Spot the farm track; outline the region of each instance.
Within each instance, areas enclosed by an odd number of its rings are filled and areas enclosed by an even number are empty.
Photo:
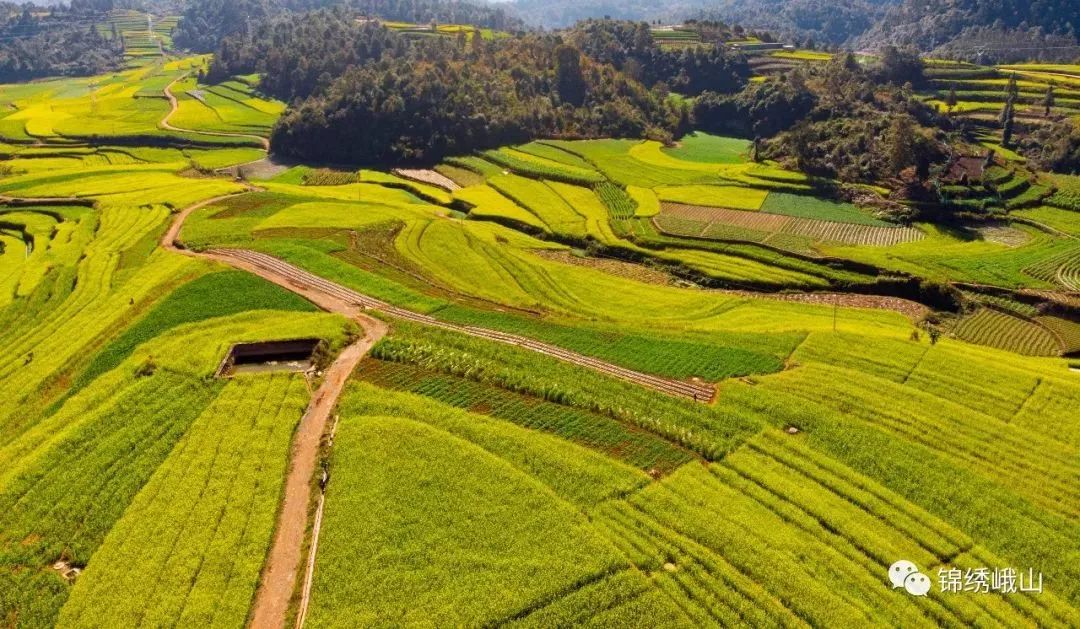
[[[716,390],[712,385],[671,380],[631,370],[528,338],[477,327],[446,323],[429,316],[396,307],[334,283],[266,254],[240,249],[219,249],[197,252],[183,248],[178,237],[186,220],[194,211],[234,196],[224,195],[193,204],[178,213],[161,240],[162,247],[184,255],[211,260],[250,272],[301,296],[327,311],[348,316],[363,327],[365,336],[344,349],[326,372],[323,384],[315,394],[294,436],[283,500],[270,553],[263,570],[250,621],[252,627],[284,628],[303,562],[304,544],[314,475],[322,437],[326,432],[328,422],[349,377],[364,356],[389,330],[387,323],[363,314],[367,310],[379,311],[392,317],[517,346],[619,378],[666,394],[707,402],[712,400]],[[259,190],[249,185],[249,191]]]
[[[179,105],[178,100],[172,91],[173,85],[187,77],[187,75],[182,75],[175,79],[166,86],[163,92],[170,104],[170,111],[161,119],[160,126],[164,129],[184,133],[207,135],[218,137],[228,137],[243,138],[257,140],[262,146],[263,150],[269,152],[270,148],[270,143],[268,138],[259,135],[238,133],[210,131],[204,130],[190,129],[174,126],[169,121],[172,116],[177,112]]]
[[[325,310],[345,315],[357,322],[365,331],[364,337],[347,346],[325,372],[323,383],[315,393],[299,424],[291,446],[290,462],[273,542],[263,570],[252,613],[250,626],[284,628],[302,564],[311,495],[311,480],[315,474],[322,437],[326,433],[328,422],[349,377],[366,354],[390,329],[385,322],[365,315],[360,307],[314,288],[298,286],[276,275],[230,258],[211,253],[198,253],[178,247],[177,238],[185,220],[192,212],[235,195],[225,195],[206,200],[191,206],[179,213],[162,238],[162,247],[185,255],[213,260],[251,272],[304,297]]]
[[[395,318],[516,346],[550,356],[563,361],[592,369],[666,394],[708,402],[714,397],[715,389],[711,384],[679,381],[635,371],[526,337],[474,326],[459,325],[441,321],[433,317],[397,307],[327,280],[267,254],[242,249],[217,249],[204,253],[198,253],[183,249],[178,245],[178,237],[184,223],[192,212],[232,196],[227,195],[204,201],[189,207],[179,213],[162,239],[162,246],[187,254],[211,259],[251,272],[301,295],[327,310],[353,316],[360,309],[378,311]]]
[[[334,283],[266,254],[252,251],[235,249],[217,249],[208,253],[217,259],[238,261],[248,268],[258,268],[262,277],[273,276],[283,279],[292,286],[316,290],[349,304],[354,304],[368,310],[378,311],[395,318],[520,347],[625,380],[666,394],[694,399],[704,402],[711,400],[715,392],[711,385],[673,380],[635,371],[526,337],[474,326],[461,325],[444,322],[429,316],[394,306]]]

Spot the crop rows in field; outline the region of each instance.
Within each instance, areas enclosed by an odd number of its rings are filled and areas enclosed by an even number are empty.
[[[638,205],[636,201],[628,195],[624,189],[608,181],[604,181],[594,186],[594,190],[606,207],[607,207],[612,218],[617,219],[628,219],[633,217],[638,209]]]
[[[510,625],[537,606],[558,599],[627,567],[624,559],[594,530],[582,513],[535,479],[539,467],[571,474],[582,466],[565,459],[575,455],[550,438],[475,418],[470,428],[456,412],[444,422],[400,417],[401,411],[372,415],[355,415],[347,402],[335,439],[322,535],[315,571],[309,627],[351,626],[377,625],[389,618],[403,625],[466,626]],[[619,482],[609,467],[597,461],[591,471],[604,473],[609,481]]]
[[[1034,317],[1037,322],[1045,327],[1055,335],[1061,344],[1063,353],[1068,354],[1072,354],[1080,352],[1080,323],[1059,317],[1051,316]]]
[[[21,438],[8,439],[0,450],[0,537],[0,618],[18,618],[21,626],[46,627],[54,624],[69,590],[55,575],[40,569],[64,557],[72,566],[85,566],[130,503],[218,389],[217,384],[161,370],[154,375],[105,386],[68,404],[51,420],[55,428],[53,444],[28,447]]]
[[[526,144],[513,147],[516,151],[577,168],[588,170],[597,170],[592,164],[580,156],[552,145],[546,144],[542,142],[533,142]]]
[[[498,330],[540,340],[645,372],[680,379],[698,378],[712,382],[753,374],[773,373],[783,368],[783,360],[802,339],[799,333],[775,334],[734,333],[719,331],[710,332],[706,338],[694,337],[685,338],[657,330],[654,334],[630,333],[621,330],[560,323],[487,311],[450,307],[438,312],[440,320]],[[636,266],[627,276],[642,278]]]
[[[701,36],[699,32],[695,30],[686,29],[675,27],[660,27],[651,29],[651,34],[654,39],[661,42],[669,42],[673,41],[688,42],[701,42]]]
[[[675,235],[722,238],[763,242],[762,233],[780,233],[806,237],[817,242],[832,242],[855,245],[888,246],[921,239],[925,234],[913,227],[892,227],[865,225],[795,217],[776,214],[662,202],[662,215],[654,221],[661,231]],[[724,229],[719,226],[727,226],[749,231],[740,238],[738,232]],[[673,217],[682,221],[664,220],[665,216]]]
[[[230,381],[216,401],[198,419],[110,533],[80,578],[60,619],[67,625],[87,624],[104,617],[120,625],[241,625],[246,620],[273,530],[292,432],[304,409],[307,392],[300,376],[260,376],[238,378]]]
[[[1032,277],[1059,285],[1070,291],[1080,291],[1080,247],[1076,247],[1061,254],[1047,258],[1033,265],[1023,269],[1024,273]]]
[[[504,168],[480,157],[469,155],[471,156],[450,157],[445,160],[445,164],[474,173],[484,179],[496,176],[504,173]]]
[[[604,177],[594,170],[572,166],[513,149],[498,149],[484,152],[485,159],[524,176],[586,186],[594,185],[604,181]]]
[[[1055,336],[1046,328],[1035,322],[987,308],[981,308],[974,314],[962,320],[954,329],[954,333],[957,337],[970,342],[1033,356],[1045,356],[1056,355],[1062,350]]]
[[[437,327],[506,344],[514,345],[564,361],[593,369],[617,378],[633,382],[649,388],[673,395],[704,401],[710,400],[714,393],[713,386],[702,383],[677,381],[638,372],[528,338],[478,327],[451,324],[437,320],[433,317],[397,307],[346,288],[266,254],[252,251],[232,249],[214,250],[214,253],[241,260],[303,286],[308,286],[351,304],[355,304],[383,312],[391,316],[424,325]]]
[[[786,224],[790,222],[791,217],[771,213],[691,205],[663,201],[661,205],[662,215],[668,215],[703,223],[721,223],[761,231],[781,231]]]
[[[842,243],[856,245],[889,246],[919,240],[925,235],[915,227],[887,227],[871,226],[796,218],[784,228],[785,232],[809,237],[817,241]]]
[[[778,432],[767,432],[713,466],[685,466],[663,484],[649,486],[623,502],[605,504],[596,517],[611,539],[638,568],[656,575],[656,582],[697,625],[749,624],[756,626],[798,624],[823,625],[861,623],[901,625],[929,618],[940,624],[962,623],[977,618],[1023,622],[1031,615],[1052,626],[1068,622],[1070,611],[1057,599],[1033,597],[1014,601],[1000,596],[959,598],[930,603],[911,597],[895,597],[881,585],[881,574],[897,553],[909,555],[920,565],[932,565],[948,558],[958,566],[989,558],[963,533],[919,509],[896,494]],[[815,574],[845,574],[842,582],[823,583]],[[851,604],[856,600],[870,603],[866,607]]]
[[[756,396],[764,389],[777,396],[796,396],[798,406],[822,407],[816,411],[802,410],[804,416],[827,410],[843,415],[845,421],[861,421],[890,434],[895,440],[913,442],[948,459],[949,463],[978,471],[1002,486],[1024,494],[1031,503],[1065,517],[1074,517],[1080,509],[1080,466],[1076,462],[1075,450],[1034,431],[1010,427],[1007,422],[1015,415],[1040,382],[1035,375],[1003,367],[1000,360],[979,360],[974,354],[991,350],[967,346],[963,355],[939,344],[924,355],[902,385],[847,369],[812,363],[779,375],[753,390]],[[1031,452],[1040,452],[1038,465],[1026,454]],[[1061,417],[1045,416],[1046,422],[1061,421]],[[747,399],[750,405],[762,403]]]
[[[609,417],[513,392],[490,385],[432,371],[414,365],[366,359],[357,372],[360,377],[381,387],[415,393],[476,413],[491,415],[524,427],[551,433],[625,462],[655,475],[669,473],[695,456],[659,437],[636,428],[629,427]]]
[[[465,188],[480,185],[486,181],[485,177],[472,170],[446,163],[435,166],[435,172],[451,180],[460,187]]]

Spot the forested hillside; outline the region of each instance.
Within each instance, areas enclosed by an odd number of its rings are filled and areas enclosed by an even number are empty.
[[[895,0],[720,0],[716,2],[703,3],[705,8],[693,17],[720,20],[753,28],[767,30],[786,40],[815,45],[843,45],[858,37],[870,28],[884,15],[885,11]]]
[[[581,20],[607,16],[617,19],[656,21],[675,24],[689,19],[722,21],[757,30],[766,30],[787,41],[818,46],[845,46],[857,49],[875,50],[887,45],[913,46],[936,55],[985,62],[1004,62],[1034,59],[1071,61],[1080,55],[1076,34],[1080,5],[1070,0],[835,0],[661,0],[657,2],[615,2],[608,0],[516,0],[511,6],[530,26],[567,27]]]
[[[199,52],[213,52],[224,37],[237,34],[248,36],[261,20],[287,12],[302,13],[323,8],[334,7],[360,15],[388,20],[396,20],[419,23],[437,22],[444,23],[462,23],[502,30],[520,28],[522,23],[508,15],[504,8],[455,0],[346,0],[342,2],[329,2],[325,0],[191,0],[186,6],[175,36],[177,45]]]
[[[332,162],[373,163],[412,161],[432,162],[442,157],[542,137],[670,137],[678,124],[678,113],[666,100],[610,66],[584,57],[579,50],[550,36],[531,36],[497,43],[477,42],[463,50],[455,41],[430,42],[373,64],[352,68],[331,84],[326,93],[315,95],[283,116],[271,139],[276,149],[287,155]]]
[[[0,81],[11,82],[56,75],[85,75],[104,72],[118,66],[123,56],[123,47],[117,36],[99,31],[94,13],[77,9],[57,10],[44,14],[32,11],[28,6],[0,2]]]
[[[884,18],[859,39],[859,46],[878,47],[885,44],[911,45],[925,51],[940,50],[971,61],[994,62],[1020,61],[1034,58],[1072,60],[1080,54],[1076,38],[1077,26],[1080,22],[1080,3],[1070,0],[905,0],[885,13]]]
[[[298,157],[355,163],[434,161],[444,156],[542,137],[587,138],[604,136],[669,139],[689,129],[689,108],[666,98],[671,90],[686,94],[738,92],[751,74],[744,58],[717,45],[667,50],[654,42],[646,25],[607,21],[589,22],[559,35],[532,34],[516,37],[442,37],[411,39],[375,22],[357,21],[347,11],[338,9],[263,20],[253,26],[250,34],[225,37],[210,69],[211,81],[240,73],[264,73],[262,89],[273,96],[298,103],[280,122],[272,140],[277,151]]]
[[[610,0],[516,0],[511,6],[528,24],[552,28],[570,26],[581,20],[604,17],[627,20],[672,23],[688,20],[718,20],[752,29],[766,30],[788,39],[839,45],[858,37],[876,23],[895,0],[672,0],[621,2]]]

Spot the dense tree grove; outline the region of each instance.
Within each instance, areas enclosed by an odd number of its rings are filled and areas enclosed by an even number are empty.
[[[1020,150],[1039,169],[1063,173],[1080,174],[1080,133],[1072,123],[1067,121],[1048,125],[1039,125],[1020,144]]]
[[[648,86],[663,82],[672,90],[682,94],[696,95],[706,91],[725,93],[739,90],[746,82],[751,72],[744,56],[728,51],[723,46],[684,47],[680,49],[665,49],[655,44],[647,23],[624,22],[608,20],[589,20],[579,24],[570,31],[569,39],[587,55],[596,61],[608,63]]]
[[[491,40],[463,36],[413,39],[383,27],[376,21],[357,20],[347,10],[337,9],[265,19],[245,32],[223,38],[210,71],[211,81],[240,73],[263,72],[262,89],[295,105],[281,120],[272,140],[276,151],[308,159],[362,163],[401,161],[433,161],[443,156],[538,137],[670,137],[690,128],[689,113],[667,100],[668,93],[735,92],[745,85],[749,71],[744,57],[710,45],[691,52],[663,51],[652,39],[647,25],[595,20],[558,35],[534,34]]]
[[[285,12],[301,13],[326,8],[337,8],[359,15],[383,19],[423,23],[434,21],[441,23],[460,23],[502,30],[519,29],[521,22],[508,14],[505,9],[461,0],[191,0],[186,5],[174,37],[176,45],[199,52],[213,52],[226,36],[239,35],[248,40],[254,39],[257,26],[269,16],[277,16]]]
[[[284,115],[271,137],[276,151],[309,160],[357,163],[432,162],[448,154],[462,153],[540,137],[656,137],[666,140],[678,125],[678,112],[661,96],[607,64],[595,62],[553,35],[534,35],[465,46],[458,40],[437,40],[412,45],[404,56],[384,55],[383,60],[350,69],[324,93],[316,94]]]
[[[7,82],[23,81],[47,76],[66,75],[86,75],[106,72],[119,66],[123,59],[121,43],[101,34],[81,11],[56,9],[44,15],[31,12],[30,7],[3,3],[0,6],[0,81]]]
[[[800,69],[764,83],[750,85],[742,93],[726,96],[707,92],[695,104],[695,119],[698,127],[710,131],[771,139],[765,143],[765,154],[770,157],[789,160],[807,173],[849,182],[876,182],[899,177],[912,166],[917,178],[926,179],[934,163],[943,162],[948,156],[933,140],[934,129],[950,124],[915,97],[908,86],[891,84],[888,80],[922,73],[911,67],[904,56],[891,62],[886,57],[878,66],[864,68],[850,54],[837,56],[831,63],[807,69]]]
[[[288,14],[277,19],[260,21],[249,36],[239,34],[224,38],[215,55],[209,76],[210,80],[220,80],[234,75],[258,72],[264,74],[261,86],[266,93],[288,102],[325,90],[349,68],[380,60],[385,55],[399,57],[405,55],[409,44],[407,40],[374,23],[358,23],[348,11],[339,9],[331,11],[318,11],[301,14]]]
[[[817,103],[817,97],[811,92],[803,88],[804,84],[800,75],[790,75],[774,81],[752,84],[739,94],[727,96],[713,92],[705,93],[695,101],[694,118],[698,127],[715,133],[751,137],[767,137],[788,129],[806,117]]]
[[[841,46],[853,49],[880,49],[887,45],[913,46],[937,56],[995,63],[1029,59],[1073,61],[1077,54],[1077,23],[1080,18],[1080,4],[1072,0],[713,0],[695,3],[682,0],[514,0],[511,5],[531,24],[562,28],[591,16],[608,15],[627,20],[662,20],[669,23],[695,18],[724,21],[757,30],[765,30],[792,44],[830,47]]]
[[[252,24],[262,20],[280,9],[277,3],[270,0],[192,0],[185,8],[173,35],[174,42],[177,46],[197,52],[211,52],[218,48],[220,42],[227,36],[240,34],[246,37]]]

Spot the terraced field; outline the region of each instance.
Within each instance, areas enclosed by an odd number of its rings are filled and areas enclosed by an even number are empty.
[[[591,458],[582,452],[574,471],[553,479],[544,460],[521,460],[522,444],[544,436],[506,430],[496,439],[493,420],[504,417],[526,418],[528,411],[502,394],[489,394],[488,400],[508,400],[488,406],[472,387],[461,389],[415,372],[374,364],[359,377],[376,385],[414,391],[414,395],[392,393],[357,382],[344,408],[343,425],[368,426],[386,416],[402,416],[427,424],[440,435],[476,446],[573,503],[586,504],[592,528],[622,553],[606,577],[587,579],[556,597],[539,595],[516,603],[514,616],[528,625],[570,618],[603,622],[661,616],[673,624],[701,625],[756,618],[760,622],[970,623],[990,618],[1064,626],[1076,620],[1076,610],[1063,598],[1049,595],[918,598],[894,597],[881,583],[883,571],[895,556],[913,557],[918,565],[972,567],[1008,563],[993,549],[1034,543],[1034,534],[1013,542],[950,523],[952,507],[923,498],[913,503],[906,485],[893,477],[842,461],[821,441],[831,438],[823,423],[812,424],[781,397],[761,398],[767,394],[811,396],[819,405],[825,385],[817,375],[805,388],[793,384],[822,369],[835,371],[822,378],[835,378],[843,369],[806,366],[796,371],[760,380],[755,387],[735,382],[726,389],[734,399],[718,402],[721,409],[759,409],[762,428],[743,433],[740,446],[708,466],[691,462],[623,497],[597,501],[599,487],[582,496],[597,472],[580,469]],[[321,554],[316,572],[344,570],[348,557],[366,556],[360,536],[348,537],[350,524],[342,518],[326,525],[338,548]],[[926,360],[925,370],[956,369],[951,350],[916,343],[903,353],[904,341],[891,341],[879,349],[909,365]],[[314,618],[346,610],[361,586],[343,587],[344,579],[317,581],[313,600]],[[867,349],[858,340],[842,352],[835,335],[823,334],[814,342],[828,354],[797,352],[807,362],[814,355],[842,361],[846,350],[853,358]],[[920,379],[908,378],[908,390],[924,413],[944,399],[924,392]],[[502,618],[506,611],[459,602],[454,611],[471,619]],[[980,412],[951,407],[955,427],[980,424]],[[588,424],[577,420],[571,440],[590,449]],[[352,494],[377,502],[367,491],[388,491],[376,482],[355,479],[364,489]],[[436,587],[427,596],[459,596],[460,583]],[[791,436],[776,429],[792,421],[815,437]],[[346,458],[359,453],[360,444],[339,442],[334,449]],[[395,569],[375,559],[364,566],[391,576]],[[962,452],[957,438],[937,447]],[[575,474],[581,474],[572,491],[562,483]],[[377,604],[400,605],[395,598],[376,597]],[[1067,579],[1067,563],[1057,563],[1060,578]],[[495,569],[510,579],[513,567]],[[949,487],[945,483],[928,492],[935,495]],[[1053,386],[1077,387],[1056,378]],[[545,427],[563,435],[566,427]],[[826,587],[819,575],[832,574]],[[1046,495],[1068,489],[1060,484]],[[867,607],[853,601],[876,601]],[[464,410],[449,410],[445,402]]]
[[[1045,259],[1032,266],[1025,269],[1026,273],[1032,276],[1061,286],[1070,291],[1080,292],[1080,245],[1069,249],[1057,256]]]
[[[1011,77],[1017,78],[1017,114],[1026,121],[1036,123],[1045,118],[1043,100],[1050,84],[1055,86],[1055,104],[1053,110],[1054,115],[1073,116],[1080,114],[1080,79],[1075,76],[1076,66],[1059,66],[1036,64],[1025,64],[994,67],[984,67],[956,63],[950,64],[940,63],[929,68],[927,73],[934,89],[932,102],[945,111],[944,97],[951,89],[956,91],[958,103],[953,111],[958,115],[983,116],[990,118],[1001,111],[1004,104],[1006,87]]]
[[[1043,356],[1058,355],[1063,349],[1054,335],[1050,330],[1035,322],[989,309],[980,309],[977,313],[965,319],[953,330],[957,337],[973,343],[1004,349],[1026,355]]]
[[[652,219],[660,231],[672,234],[724,239],[729,238],[754,242],[768,242],[772,234],[787,234],[804,237],[813,242],[837,243],[853,245],[886,246],[919,240],[924,234],[916,228],[908,227],[859,224],[807,218],[796,218],[788,215],[699,206],[662,202],[662,210],[659,217]],[[725,226],[748,230],[744,237],[738,238],[739,233],[725,230]],[[683,221],[668,223],[666,217],[672,217]],[[698,225],[702,226],[694,233]]]

